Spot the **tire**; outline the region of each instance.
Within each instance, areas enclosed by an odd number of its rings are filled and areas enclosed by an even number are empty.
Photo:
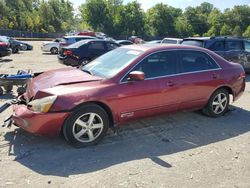
[[[97,105],[93,104],[87,104],[73,111],[69,117],[67,119],[64,124],[63,129],[63,134],[68,143],[78,148],[97,144],[105,135],[109,127],[109,123],[110,123],[107,112],[104,109]]]
[[[58,54],[58,48],[54,47],[53,46],[50,50],[51,54]]]
[[[25,93],[26,92],[26,88],[24,87],[18,87],[17,90],[18,96],[19,96]]]
[[[3,90],[0,86],[0,95],[3,95]]]
[[[206,106],[203,110],[203,113],[208,116],[211,117],[218,117],[222,116],[228,111],[229,101],[230,100],[228,91],[225,89],[221,88],[221,89],[216,90],[212,95],[209,100],[207,105]]]
[[[13,50],[13,53],[18,53],[19,52],[19,48],[17,47],[16,46]]]
[[[27,45],[23,45],[21,48],[21,50],[25,51],[29,50],[28,49]]]
[[[3,86],[3,87],[7,93],[11,92],[13,88],[13,86],[11,85],[5,85],[7,86]]]

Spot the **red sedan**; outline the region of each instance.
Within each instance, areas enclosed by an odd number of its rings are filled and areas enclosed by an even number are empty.
[[[190,46],[168,45],[133,45],[122,47],[103,55],[81,69],[71,68],[67,68],[49,71],[42,74],[34,78],[29,82],[26,93],[19,98],[19,103],[14,106],[13,120],[14,124],[34,134],[55,136],[62,132],[67,141],[77,147],[95,144],[103,138],[107,130],[124,122],[136,119],[160,114],[186,110],[195,110],[202,109],[205,114],[212,117],[218,117],[223,115],[227,111],[230,100],[229,95],[235,100],[242,94],[245,88],[245,73],[241,65],[229,62],[209,50]]]

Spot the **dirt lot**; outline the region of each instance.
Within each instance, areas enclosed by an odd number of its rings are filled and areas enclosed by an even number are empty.
[[[18,128],[13,127],[10,129],[0,128],[0,187],[109,187],[191,187],[216,187],[235,188],[250,187],[250,76],[247,76],[247,89],[242,97],[230,107],[231,111],[221,118],[215,119],[206,117],[197,112],[186,112],[142,120],[125,125],[119,129],[117,134],[110,132],[99,145],[80,149],[76,149],[66,144],[62,138],[50,138],[34,136],[29,134]],[[42,54],[40,48],[41,42],[33,42],[35,49],[31,52],[23,52],[0,60],[0,73],[14,73],[19,69],[32,69],[36,72],[62,67],[57,61],[56,55]],[[11,93],[0,97],[0,104],[11,98]],[[0,122],[11,113],[11,108],[0,115]]]

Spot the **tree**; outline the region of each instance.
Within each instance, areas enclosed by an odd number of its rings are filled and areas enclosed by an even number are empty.
[[[221,29],[220,34],[220,35],[225,36],[231,35],[232,34],[231,27],[226,24],[225,23]]]
[[[249,25],[243,34],[244,37],[249,38],[250,38],[250,25]]]
[[[81,6],[80,10],[82,14],[82,19],[86,21],[93,29],[97,31],[101,31],[113,34],[113,24],[112,15],[109,9],[108,10],[108,5],[106,1],[104,0],[87,0],[85,4]]]
[[[194,32],[192,26],[188,21],[186,17],[182,16],[181,16],[177,18],[175,25],[175,30],[177,31],[178,37],[184,38],[186,37],[193,36],[194,34]]]
[[[239,25],[238,25],[233,29],[232,34],[232,35],[237,37],[238,36],[242,36],[242,34],[241,29]]]
[[[176,32],[175,31],[175,22],[178,16],[180,16],[182,13],[181,9],[177,9],[169,6],[162,3],[158,3],[160,4],[157,4],[153,7],[147,11],[147,22],[152,29],[152,35],[161,36],[175,36]]]
[[[144,36],[145,32],[144,30],[145,22],[145,15],[142,9],[141,10],[141,5],[135,1],[134,1],[130,3],[126,4],[120,14],[121,18],[122,18],[120,21],[120,25],[123,30],[122,34],[127,36],[132,35],[137,35]]]

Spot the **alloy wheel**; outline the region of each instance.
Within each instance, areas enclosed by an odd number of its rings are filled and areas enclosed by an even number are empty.
[[[212,103],[212,107],[213,111],[215,114],[219,114],[223,112],[227,106],[228,101],[227,96],[223,93],[218,93],[220,94],[216,95]]]
[[[94,113],[86,113],[79,117],[75,122],[73,126],[72,132],[75,139],[76,139],[80,142],[85,143],[91,142],[95,140],[101,134],[104,127],[103,121],[101,117],[98,114]]]

